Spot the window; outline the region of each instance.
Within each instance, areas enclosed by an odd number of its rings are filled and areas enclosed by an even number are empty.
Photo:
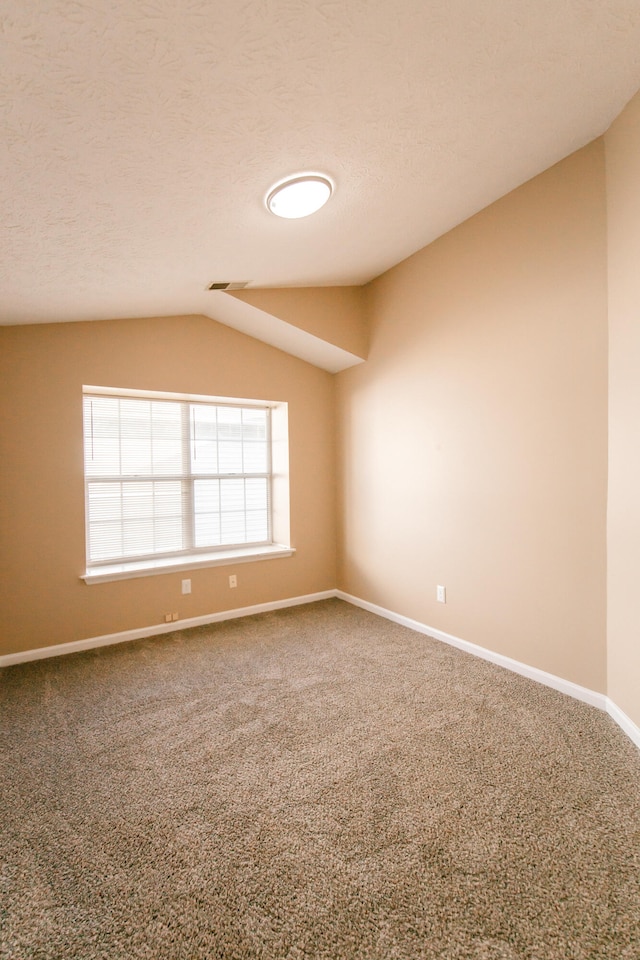
[[[84,441],[87,559],[87,580],[157,572],[202,564],[263,556],[273,547],[272,405],[258,402],[136,394],[96,388],[84,388]]]

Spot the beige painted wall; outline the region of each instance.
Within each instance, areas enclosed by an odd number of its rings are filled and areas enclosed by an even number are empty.
[[[231,295],[274,316],[359,357],[366,358],[368,348],[368,330],[365,313],[364,291],[362,287],[347,286],[330,287],[296,288],[252,288],[236,292]]]
[[[609,476],[608,531],[608,669],[609,697],[640,727],[640,97],[638,93],[606,134],[609,265]]]
[[[374,281],[367,290],[371,320],[369,361],[338,375],[339,455],[343,477],[340,494],[339,587],[351,594],[592,689],[606,692],[606,575],[607,363],[606,217],[603,142],[598,140],[496,203]],[[437,583],[447,587],[447,605],[435,602]]]
[[[329,374],[208,319],[188,317],[9,327],[0,328],[0,407],[3,423],[0,439],[0,509],[3,515],[0,542],[0,654],[9,653],[159,624],[165,612],[178,610],[181,619],[329,589],[335,586],[335,456],[333,379]],[[79,578],[85,563],[82,428],[82,384],[88,384],[286,401],[289,405],[292,544],[298,552],[290,558],[211,568],[87,586]],[[192,578],[193,594],[182,597],[179,584],[184,575]],[[228,589],[228,574],[238,574],[238,589]]]
[[[598,140],[493,205],[364,288],[270,292],[273,311],[293,310],[300,327],[317,333],[337,290],[351,319],[348,348],[365,350],[364,309],[370,314],[370,360],[335,377],[205,318],[192,317],[0,328],[0,515],[1,654],[161,623],[165,611],[177,609],[183,618],[339,587],[355,595],[609,695],[627,715],[640,725],[640,593],[637,586],[640,567],[640,438],[637,413],[640,408],[640,226],[640,93],[606,134],[606,181],[603,140]],[[182,598],[179,573],[87,587],[78,577],[84,566],[81,418],[82,383],[286,400],[290,403],[293,558],[190,572],[194,593]],[[339,406],[339,503],[335,512],[334,385]],[[607,305],[609,313],[609,458],[608,544],[606,537],[607,425]],[[437,582],[447,585],[447,605],[434,601]],[[238,591],[228,591],[227,576],[238,572]],[[336,581],[336,514],[341,528]],[[608,549],[608,623],[605,617]]]

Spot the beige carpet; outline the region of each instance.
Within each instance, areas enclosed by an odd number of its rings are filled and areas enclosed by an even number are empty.
[[[543,687],[336,600],[14,667],[2,671],[0,957],[18,960],[219,960],[347,960],[637,960],[640,956],[640,754],[606,715]]]

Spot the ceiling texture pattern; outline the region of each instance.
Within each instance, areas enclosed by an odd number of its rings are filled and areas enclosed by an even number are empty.
[[[213,280],[248,281],[255,286],[345,285],[368,281],[528,179],[604,132],[640,85],[640,5],[637,0],[261,0],[0,0],[0,87],[2,230],[0,257],[0,321],[4,324],[199,313],[213,315],[205,286]],[[264,207],[265,194],[276,180],[304,170],[326,171],[337,184],[333,199],[316,216],[296,221],[277,220]]]

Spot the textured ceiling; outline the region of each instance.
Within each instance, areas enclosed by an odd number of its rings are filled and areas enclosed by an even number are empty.
[[[521,183],[602,133],[640,85],[640,2],[634,0],[258,0],[0,0],[2,243],[0,253],[0,322],[13,323],[213,312],[204,286],[211,280],[251,281],[256,286],[358,284],[367,281]],[[338,185],[332,201],[313,218],[282,222],[265,211],[264,195],[276,179],[306,169],[326,170]]]

